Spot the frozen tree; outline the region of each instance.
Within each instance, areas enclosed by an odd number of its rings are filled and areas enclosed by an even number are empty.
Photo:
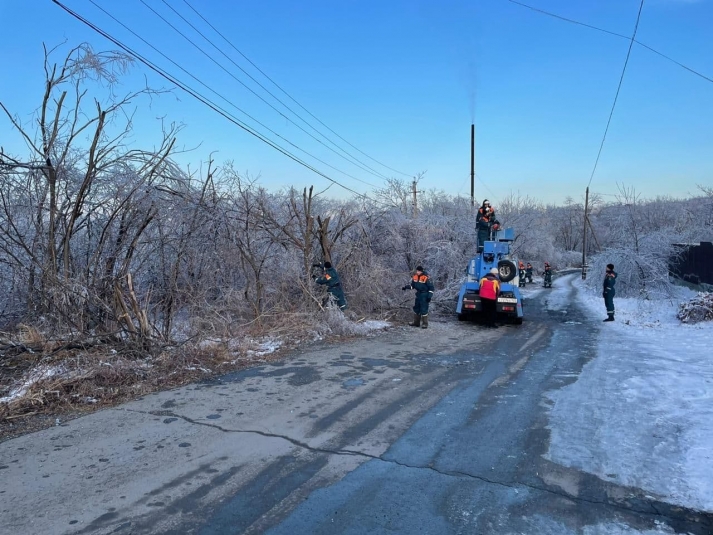
[[[120,52],[95,52],[86,44],[69,51],[59,64],[51,60],[59,50],[45,50],[45,91],[33,121],[27,125],[0,103],[7,119],[31,151],[26,158],[0,153],[7,180],[2,194],[0,248],[16,274],[21,272],[26,316],[41,316],[51,324],[79,332],[101,325],[106,331],[120,332],[143,342],[154,333],[133,284],[132,272],[145,235],[157,215],[157,186],[167,180],[175,170],[170,162],[177,130],[173,125],[164,131],[158,149],[147,151],[130,149],[124,145],[131,130],[131,108],[135,101],[155,95],[154,91],[144,89],[121,96],[116,96],[116,84],[131,62]],[[89,103],[90,91],[97,93]]]

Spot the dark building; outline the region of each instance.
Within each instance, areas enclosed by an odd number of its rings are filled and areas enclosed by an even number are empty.
[[[692,244],[674,244],[677,252],[671,260],[669,264],[669,269],[671,274],[688,283],[698,285],[708,285],[713,286],[713,243],[709,242],[702,242],[698,245]]]

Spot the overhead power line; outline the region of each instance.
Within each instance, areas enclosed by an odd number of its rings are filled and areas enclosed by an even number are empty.
[[[233,49],[247,61],[259,72],[276,87],[310,116],[325,128],[345,143],[361,154],[385,168],[403,176],[413,177],[413,174],[405,173],[389,166],[383,163],[364,152],[345,139],[314,115],[293,97],[275,81],[263,71],[214,26],[197,10],[186,0],[183,0],[186,5],[214,31],[218,35]]]
[[[603,148],[614,111],[620,91],[632,49],[635,39],[644,3],[644,0],[641,0],[638,12],[634,29],[630,41],[626,57],[619,81],[614,99],[604,133],[589,181],[587,187],[590,186],[596,170]]]
[[[561,20],[570,23],[581,26],[601,32],[620,38],[630,40],[629,36],[618,33],[562,16],[524,3],[516,0],[506,0],[512,3],[531,10],[535,12]],[[633,42],[652,52],[669,61],[709,82],[713,83],[713,79],[697,71],[659,51],[635,39]]]
[[[143,5],[152,12],[166,24],[225,72],[263,102],[285,119],[320,144],[340,157],[373,175],[383,179],[387,179],[387,177],[373,169],[345,151],[322,134],[303,119],[236,63],[190,22],[164,0],[162,0],[165,5],[202,37],[261,88],[301,120],[347,155],[341,154],[306,130],[256,92],[217,61],[214,57],[210,55],[153,8],[147,4],[145,0],[140,0]]]
[[[296,149],[326,166],[346,176],[371,187],[375,186],[333,166],[301,148],[248,113],[209,86],[203,81],[188,71],[139,35],[103,8],[95,3],[94,0],[89,0],[92,4],[125,29],[179,69],[234,108],[256,123],[264,128]],[[54,2],[60,5],[62,5],[58,2]]]
[[[284,155],[318,175],[363,199],[386,206],[391,206],[377,201],[346,186],[310,165],[244,123],[207,98],[183,83],[146,58],[106,32],[62,3],[58,0],[51,0],[70,15],[110,41],[153,71],[158,74],[219,114],[237,126]]]

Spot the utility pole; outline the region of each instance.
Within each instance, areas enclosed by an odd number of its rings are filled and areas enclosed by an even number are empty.
[[[474,198],[474,194],[475,158],[474,147],[475,149],[475,129],[474,122],[471,126],[471,188],[470,192],[471,196],[471,207],[474,208],[475,204]]]
[[[585,196],[584,214],[583,231],[582,254],[582,279],[585,280],[587,273],[586,255],[587,245],[587,235],[588,213],[588,200],[589,188],[587,186]]]
[[[412,183],[413,206],[413,217],[416,218],[418,214],[417,193],[417,181],[414,179]]]

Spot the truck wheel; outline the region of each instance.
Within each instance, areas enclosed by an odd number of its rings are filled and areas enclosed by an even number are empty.
[[[498,262],[498,270],[501,282],[509,282],[514,279],[517,275],[518,271],[516,266],[513,261],[507,260],[502,260]]]

